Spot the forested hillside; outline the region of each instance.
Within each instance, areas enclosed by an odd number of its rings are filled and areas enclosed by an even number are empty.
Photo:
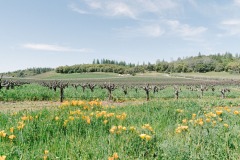
[[[201,55],[199,52],[198,56],[182,58],[179,58],[175,61],[169,62],[162,60],[157,60],[155,64],[148,63],[146,64],[137,64],[127,63],[123,61],[118,62],[118,61],[104,59],[100,60],[94,60],[92,64],[82,64],[70,66],[61,66],[56,68],[56,73],[73,73],[96,72],[110,72],[122,74],[129,74],[134,75],[137,73],[143,73],[149,71],[153,71],[171,73],[178,72],[176,73],[183,72],[200,72],[200,73],[213,71],[218,72],[226,71],[232,73],[240,73],[240,58],[238,54],[234,55],[228,52],[224,54],[206,55]]]
[[[39,68],[30,68],[23,70],[19,70],[12,72],[8,72],[3,75],[5,75],[11,77],[24,77],[33,76],[39,74],[40,74],[54,70],[53,68],[43,68],[37,67]]]
[[[201,72],[201,73],[205,72],[214,71],[218,72],[225,71],[233,73],[239,73],[240,69],[240,58],[237,53],[234,57],[231,53],[224,53],[226,54],[209,55],[207,56],[199,54],[198,56],[181,59],[180,58],[176,61],[168,63],[166,62],[160,62],[156,64],[156,71],[161,72]]]

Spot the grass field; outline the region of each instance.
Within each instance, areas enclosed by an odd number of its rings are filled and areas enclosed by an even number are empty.
[[[221,100],[215,99],[209,100],[203,99],[197,100],[184,100],[177,100],[153,101],[138,105],[131,105],[118,107],[110,105],[101,105],[101,102],[95,101],[88,102],[84,101],[76,101],[64,102],[58,109],[46,109],[38,111],[22,111],[14,113],[0,113],[0,155],[5,156],[9,159],[239,159],[239,108],[235,105],[240,103],[240,100]]]
[[[174,73],[171,75],[176,76],[190,78],[199,78],[214,79],[240,79],[240,75],[238,74],[231,74],[227,72],[209,72],[205,73]]]
[[[60,80],[65,79],[94,79],[98,78],[96,79],[107,78],[115,78],[119,77],[118,74],[110,73],[97,73],[99,72],[93,73],[80,73],[64,74],[57,73],[54,71],[50,71],[52,72],[47,72],[42,74],[30,77],[26,77],[28,78],[41,79],[59,79],[57,80],[62,79]]]
[[[100,83],[104,82],[101,78],[111,79],[120,84],[139,84],[143,85],[147,82],[154,84],[168,84],[166,88],[154,94],[152,89],[150,92],[150,101],[146,101],[146,92],[140,87],[136,93],[135,88],[128,88],[128,95],[124,95],[121,85],[117,89],[113,91],[113,101],[108,101],[108,93],[106,89],[101,89],[98,85],[93,93],[88,87],[83,93],[81,86],[76,89],[70,86],[64,90],[65,102],[58,103],[60,92],[58,88],[56,92],[45,87],[35,84],[24,85],[10,90],[0,89],[0,159],[14,160],[23,159],[97,159],[104,159],[108,160],[123,159],[178,159],[182,160],[189,159],[240,159],[240,130],[239,126],[240,122],[240,89],[238,85],[227,83],[224,85],[217,85],[214,92],[210,89],[204,92],[203,98],[200,91],[191,91],[187,89],[185,85],[178,85],[181,90],[179,93],[179,100],[175,99],[173,84],[184,84],[188,83],[200,86],[208,81],[188,78],[179,78],[157,73],[150,73],[133,77],[119,77],[118,75],[106,74],[102,74],[100,79],[96,73],[86,74],[81,78],[77,75],[58,75],[59,77],[66,76],[66,79],[74,79],[78,82],[93,82],[87,80],[94,80]],[[220,90],[227,87],[232,91],[226,93],[226,98],[222,100]],[[47,79],[52,76],[42,75],[38,79]],[[53,76],[57,77],[55,73],[47,73]]]
[[[102,84],[106,82],[109,83],[122,84],[126,84],[130,85],[131,84],[135,85],[144,84],[175,84],[180,84],[195,83],[193,82],[199,83],[198,79],[182,77],[178,76],[173,76],[168,74],[162,73],[153,72],[149,73],[137,74],[136,76],[126,75],[120,75],[112,73],[90,73],[76,74],[78,73],[70,74],[65,74],[55,73],[54,71],[50,71],[52,72],[49,72],[34,76],[30,77],[20,78],[7,78],[9,79],[27,81],[33,82],[61,80],[62,81],[73,83],[95,83]],[[208,79],[204,80],[201,80],[202,82],[206,81],[212,81],[215,79]]]

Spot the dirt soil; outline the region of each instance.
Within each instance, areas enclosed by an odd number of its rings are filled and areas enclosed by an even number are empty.
[[[23,110],[27,110],[32,111],[44,109],[53,109],[57,107],[61,104],[60,102],[46,101],[27,101],[17,102],[19,101],[13,102],[4,102],[0,101],[0,112],[17,112]],[[102,103],[103,105],[114,106],[120,106],[135,105],[139,105],[144,103],[144,101],[133,101],[117,102],[103,101]]]
[[[46,108],[51,109],[49,108],[54,108],[60,105],[60,102],[43,101],[24,101],[22,102],[0,102],[0,112],[16,112],[22,110],[38,110]]]

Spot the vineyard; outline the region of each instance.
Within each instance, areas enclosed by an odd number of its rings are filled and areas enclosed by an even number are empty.
[[[171,76],[164,74],[150,74],[145,76],[133,76],[120,77],[113,75],[99,78],[95,75],[86,75],[86,78],[73,78],[77,75],[68,75],[72,78],[49,78],[45,79],[35,78],[11,79],[0,77],[0,101],[4,104],[12,103],[47,102],[59,104],[38,110],[22,110],[18,111],[2,109],[0,113],[0,159],[107,159],[111,160],[118,159],[240,159],[240,146],[239,137],[240,91],[238,79],[223,78],[187,77],[177,75]]]

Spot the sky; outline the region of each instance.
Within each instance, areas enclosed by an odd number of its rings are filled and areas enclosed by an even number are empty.
[[[138,64],[147,63],[155,63],[157,59],[161,60],[170,61],[175,60],[179,57],[197,56],[199,52],[206,55],[229,52],[233,54],[239,53],[240,45],[240,0],[40,0],[2,0],[0,3],[0,72],[5,72],[35,67],[55,67],[68,65],[92,63],[93,59],[107,59],[130,62]]]

